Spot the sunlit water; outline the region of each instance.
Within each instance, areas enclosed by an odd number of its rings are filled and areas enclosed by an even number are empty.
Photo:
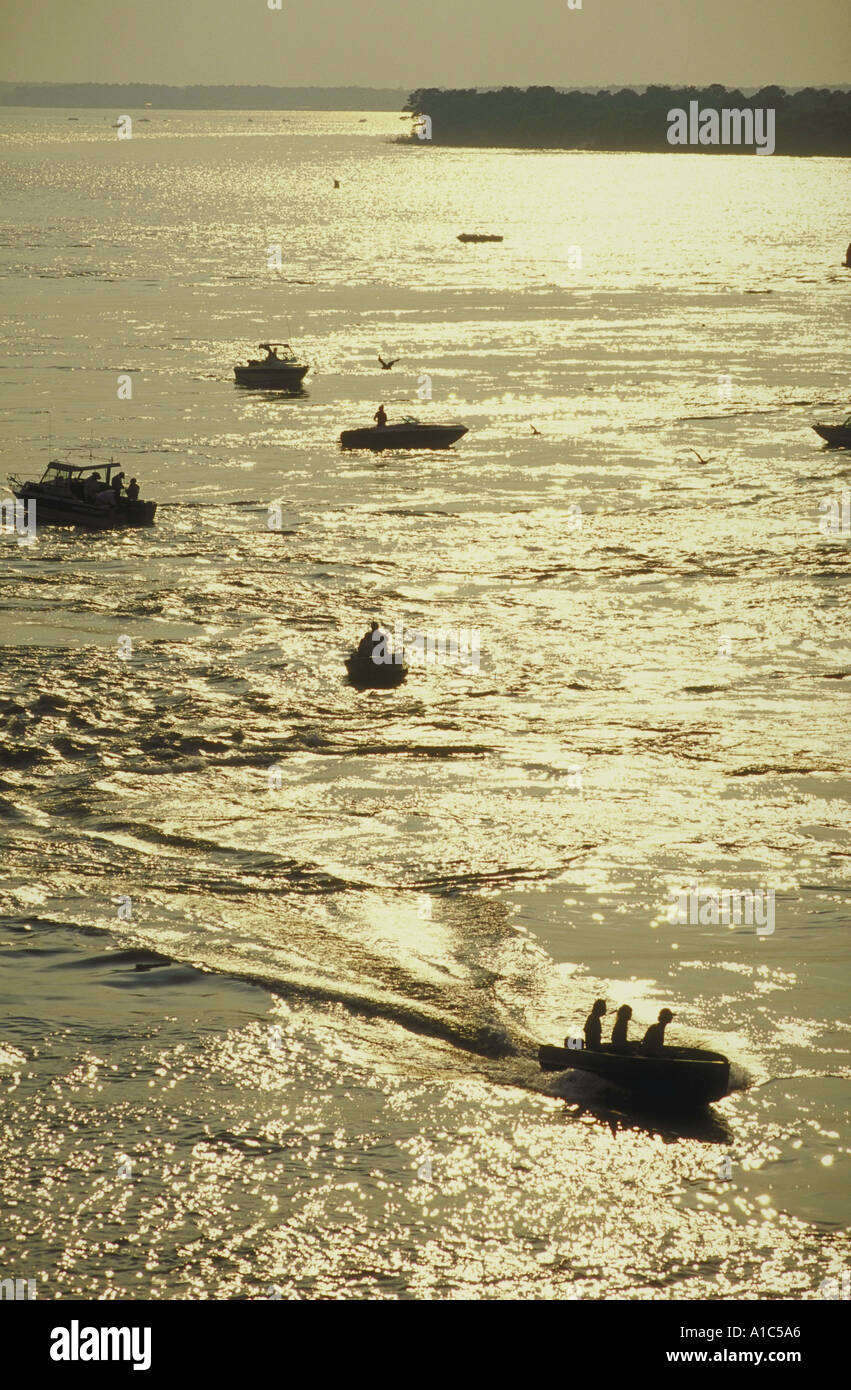
[[[154,530],[109,536],[42,530],[32,546],[3,534],[2,712],[3,918],[0,1276],[36,1277],[40,1297],[391,1297],[816,1298],[821,1280],[848,1265],[849,693],[849,538],[821,534],[819,503],[851,488],[851,456],[823,449],[809,424],[848,414],[847,166],[843,161],[445,150],[392,143],[406,127],[389,114],[156,113],[118,141],[109,112],[4,112],[2,472],[36,473],[51,450],[117,457],[160,505]],[[695,1122],[636,1115],[591,1079],[538,1071],[537,1044],[578,1032],[592,999],[633,1003],[636,1033],[669,1005],[672,1040],[715,1045],[734,1059],[737,1091]],[[359,695],[343,683],[343,659],[373,614],[411,629],[479,629],[482,669],[416,665],[401,691]],[[447,454],[340,454],[339,429],[368,422],[380,400],[391,415],[464,422],[471,432]],[[775,929],[669,923],[668,888],[775,890]],[[288,338],[313,366],[301,399],[238,390],[231,368],[263,337]],[[500,231],[503,244],[461,246],[459,231]]]

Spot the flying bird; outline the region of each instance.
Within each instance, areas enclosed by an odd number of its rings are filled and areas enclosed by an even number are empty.
[[[393,359],[389,361],[384,361],[380,354],[378,356],[378,360],[381,365],[382,369],[387,370],[391,369],[400,359]]]
[[[534,426],[534,425],[530,423],[530,427],[533,435],[540,436],[542,432]]]
[[[691,448],[690,447],[689,451],[695,454],[696,457],[701,464],[707,464],[712,461],[712,456],[708,459],[703,458],[695,449]]]

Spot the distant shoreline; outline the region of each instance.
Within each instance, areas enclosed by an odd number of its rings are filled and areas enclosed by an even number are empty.
[[[677,88],[653,85],[645,90],[561,91],[551,87],[468,90],[418,89],[409,96],[405,110],[420,121],[403,143],[450,146],[612,152],[754,154],[754,140],[740,137],[763,117],[771,124],[771,143],[759,153],[835,157],[851,157],[851,93],[846,89],[807,88],[790,92],[773,85],[749,94],[715,85],[707,88]],[[728,140],[718,132],[734,128],[739,139]],[[673,120],[675,111],[684,113],[678,124]],[[674,124],[681,138],[671,138]]]
[[[120,84],[90,83],[24,83],[0,82],[0,106],[29,106],[49,108],[144,108],[178,110],[316,110],[401,111],[408,94],[407,90],[358,87],[178,86],[142,83]]]

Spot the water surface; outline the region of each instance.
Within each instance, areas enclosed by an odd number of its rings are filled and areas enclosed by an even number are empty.
[[[388,113],[155,113],[120,142],[106,112],[4,111],[2,472],[36,472],[48,456],[116,458],[160,504],[154,530],[112,536],[41,530],[32,546],[3,535],[0,787],[3,833],[3,1274],[37,1277],[39,1297],[266,1297],[805,1298],[847,1261],[849,634],[849,540],[821,534],[819,504],[851,487],[848,455],[823,449],[809,424],[848,413],[847,169],[843,161],[402,148]],[[536,1046],[578,1031],[596,995],[634,1004],[637,1031],[670,1006],[673,1040],[718,1046],[735,1060],[736,1091],[695,1123],[635,1115],[587,1078],[540,1074]],[[482,667],[418,666],[397,693],[357,695],[343,683],[343,658],[374,614],[412,629],[479,629]],[[380,400],[391,415],[463,421],[471,432],[448,453],[340,454],[339,429],[369,421]],[[668,888],[774,890],[775,929],[669,923]],[[301,399],[236,389],[231,367],[265,337],[288,338],[313,366]],[[459,231],[500,231],[503,244],[460,245]]]

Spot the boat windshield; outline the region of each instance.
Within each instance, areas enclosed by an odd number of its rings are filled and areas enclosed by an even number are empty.
[[[267,354],[266,361],[295,361],[295,355],[291,347],[288,343],[263,343],[258,346],[265,350]]]

